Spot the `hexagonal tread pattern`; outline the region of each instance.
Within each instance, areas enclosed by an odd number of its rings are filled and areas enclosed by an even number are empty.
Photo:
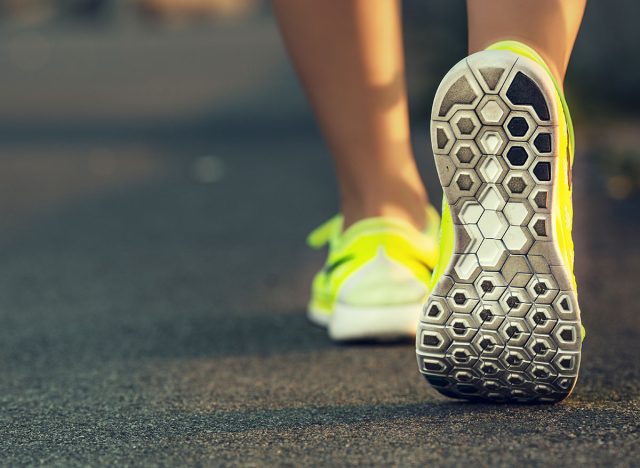
[[[432,117],[432,137],[438,171],[455,223],[455,252],[449,265],[433,290],[422,314],[417,343],[418,362],[421,371],[432,385],[447,396],[475,400],[534,402],[555,402],[567,396],[575,383],[580,362],[581,334],[579,309],[570,273],[554,240],[552,212],[554,189],[557,132],[554,95],[544,89],[550,89],[544,72],[533,62],[510,53],[493,51],[476,54],[452,68],[451,77],[445,77],[436,97],[437,111]]]

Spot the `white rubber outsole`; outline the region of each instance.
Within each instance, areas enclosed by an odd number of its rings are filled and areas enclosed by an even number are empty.
[[[566,398],[577,381],[581,349],[580,315],[570,270],[559,250],[555,229],[556,215],[553,202],[558,181],[568,176],[558,172],[558,101],[552,82],[543,68],[531,60],[507,51],[484,51],[472,55],[455,66],[442,81],[435,98],[431,124],[431,138],[438,174],[454,221],[455,245],[452,260],[435,286],[422,313],[416,341],[419,368],[431,384],[442,393],[450,397],[496,401],[553,402]]]

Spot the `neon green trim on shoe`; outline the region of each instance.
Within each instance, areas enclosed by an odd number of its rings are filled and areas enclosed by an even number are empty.
[[[439,215],[432,206],[427,206],[427,227],[422,233],[408,223],[400,219],[380,217],[364,219],[350,226],[346,231],[342,232],[343,218],[338,214],[308,234],[307,244],[316,250],[328,245],[329,254],[324,268],[316,274],[313,280],[309,310],[311,319],[324,325],[328,323],[338,302],[354,307],[389,307],[422,301],[426,298],[432,270],[438,259],[437,236],[439,229]]]

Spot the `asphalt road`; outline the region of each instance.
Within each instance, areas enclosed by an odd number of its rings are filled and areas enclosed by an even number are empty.
[[[323,256],[304,247],[305,234],[333,212],[336,203],[330,163],[269,20],[209,29],[167,32],[120,27],[112,31],[56,30],[0,35],[0,213],[0,465],[120,465],[124,464],[201,465],[564,465],[637,466],[640,459],[640,310],[637,299],[640,264],[638,197],[615,203],[604,198],[595,169],[584,158],[575,170],[577,273],[587,337],[579,386],[569,401],[553,406],[500,406],[453,402],[430,390],[417,371],[412,344],[337,346],[303,317],[308,285]],[[416,141],[426,179],[435,187],[425,142]],[[36,58],[20,59],[25,50]]]

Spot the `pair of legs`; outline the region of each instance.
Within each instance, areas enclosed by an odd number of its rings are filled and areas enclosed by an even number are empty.
[[[427,195],[416,166],[411,146],[405,81],[400,6],[399,0],[274,0],[275,9],[286,43],[313,107],[334,159],[340,191],[341,209],[347,226],[361,219],[377,216],[387,216],[405,219],[421,230],[424,226]],[[467,0],[469,53],[478,51],[499,40],[514,39],[530,45],[542,55],[559,83],[563,82],[569,59],[581,21],[586,0]]]

